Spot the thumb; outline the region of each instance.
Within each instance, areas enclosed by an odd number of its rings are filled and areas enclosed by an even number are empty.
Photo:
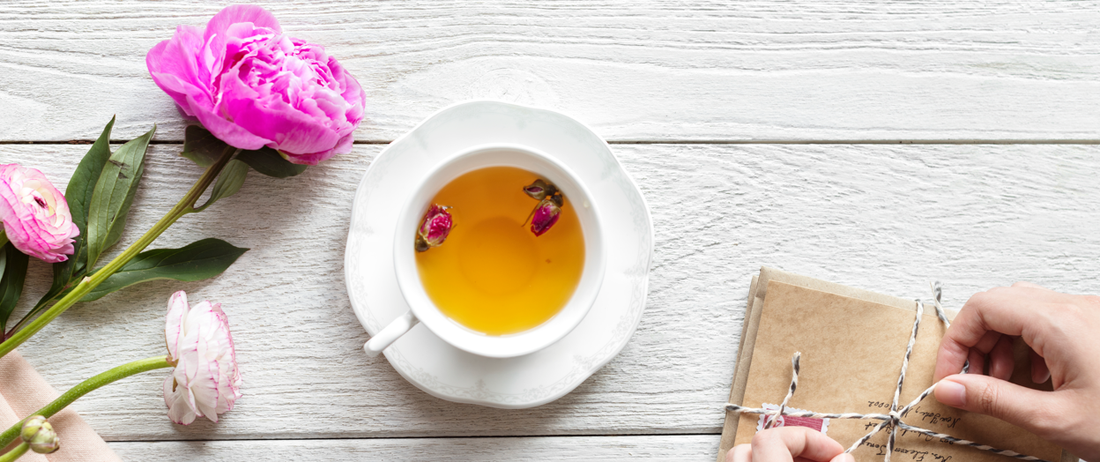
[[[937,400],[946,405],[969,411],[988,415],[1008,422],[1043,437],[1056,433],[1058,400],[1054,393],[1030,389],[999,379],[983,375],[971,374],[959,374],[947,377],[937,384],[934,392]]]

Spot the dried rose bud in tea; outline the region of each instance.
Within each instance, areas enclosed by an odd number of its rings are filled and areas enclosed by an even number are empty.
[[[544,199],[539,203],[534,213],[532,220],[531,230],[536,236],[540,236],[546,232],[558,221],[561,211],[560,205],[561,201],[561,196],[553,196],[552,198]]]
[[[454,225],[452,215],[448,212],[452,207],[433,204],[425,215],[417,232],[415,243],[415,249],[419,252],[424,252],[430,248],[441,245],[446,239]]]
[[[556,186],[542,179],[536,179],[532,184],[524,187],[524,192],[530,197],[540,201],[528,217],[532,223],[531,230],[536,236],[540,236],[549,230],[557,221],[561,212],[560,208],[563,204],[563,196]]]
[[[525,193],[532,198],[540,201],[548,196],[552,196],[558,193],[557,187],[541,179],[536,179],[532,184],[525,187],[524,188]]]

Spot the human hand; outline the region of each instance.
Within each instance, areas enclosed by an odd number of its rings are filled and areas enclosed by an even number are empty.
[[[934,380],[947,379],[936,386],[935,397],[943,404],[996,417],[1023,428],[1059,445],[1079,457],[1092,461],[1100,461],[1100,320],[1100,297],[1063,294],[1029,283],[1018,282],[1009,288],[1000,287],[976,294],[968,300],[946,333],[938,353]],[[1054,392],[1038,391],[1007,382],[1015,366],[1012,349],[1013,337],[1021,337],[1031,349],[1032,379],[1037,384],[1051,378]],[[967,359],[971,362],[970,374],[955,375]],[[989,363],[989,376],[983,375],[984,366]]]
[[[779,427],[758,432],[753,438],[751,444],[738,445],[728,451],[725,462],[856,462],[852,455],[843,452],[843,448],[840,444],[818,431],[803,427]]]

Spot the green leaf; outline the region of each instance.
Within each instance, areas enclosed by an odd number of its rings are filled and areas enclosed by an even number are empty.
[[[144,160],[148,145],[156,129],[155,125],[149,132],[126,143],[113,153],[104,166],[96,184],[90,203],[87,230],[87,245],[88,249],[86,267],[92,267],[104,250],[117,242],[123,230],[128,212],[144,169]]]
[[[113,117],[78,165],[71,178],[66,189],[65,196],[69,206],[73,222],[81,232],[74,240],[74,254],[66,261],[53,264],[54,280],[50,292],[63,287],[74,277],[80,277],[87,261],[87,219],[92,198],[96,184],[111,155],[109,141],[115,118]]]
[[[216,181],[210,198],[204,205],[199,208],[200,211],[222,198],[230,196],[237,193],[241,187],[249,170],[249,166],[243,162],[236,159],[233,159],[226,164]]]
[[[188,158],[200,166],[206,168],[215,163],[229,145],[215,136],[199,125],[189,125],[185,131],[185,137],[184,148],[181,156]],[[267,147],[263,147],[257,150],[242,150],[235,158],[244,162],[263,175],[279,178],[284,178],[297,175],[305,171],[308,166],[294,164],[282,157],[277,150]]]
[[[72,280],[83,277],[88,255],[87,240],[87,219],[92,198],[96,184],[111,155],[109,143],[112,129],[116,119],[113,116],[76,168],[66,188],[65,196],[69,206],[73,222],[81,232],[74,240],[74,253],[65,261],[52,264],[54,282],[28,315],[33,315],[65,290]]]
[[[172,279],[182,281],[196,281],[209,278],[222,273],[240,256],[249,249],[235,247],[224,241],[212,238],[207,238],[178,249],[160,249],[142,252],[86,295],[81,301],[90,301],[98,299],[108,294],[137,283],[161,279]]]
[[[65,262],[53,263],[53,269],[54,277],[52,287],[40,299],[32,309],[26,316],[34,316],[43,309],[51,301],[66,291],[73,279],[82,277],[83,267],[77,269],[74,274],[73,266],[64,265],[73,259],[71,257],[70,260]]]
[[[225,149],[228,145],[216,137],[200,125],[191,125],[185,128],[185,138],[183,151],[180,155],[193,161],[201,167],[205,168],[214,164],[221,156]]]
[[[305,171],[308,165],[293,164],[285,159],[274,149],[268,147],[264,147],[258,150],[242,151],[236,158],[246,163],[258,172],[264,175],[279,178],[284,178],[297,175]]]
[[[0,271],[2,275],[0,279],[0,334],[7,331],[7,323],[18,302],[23,288],[29,260],[28,256],[15,248],[13,244],[9,243],[0,248]]]

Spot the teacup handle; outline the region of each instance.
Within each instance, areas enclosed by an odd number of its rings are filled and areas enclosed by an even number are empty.
[[[364,346],[365,352],[371,357],[375,357],[379,354],[395,341],[420,322],[410,310],[390,323],[371,338]]]

